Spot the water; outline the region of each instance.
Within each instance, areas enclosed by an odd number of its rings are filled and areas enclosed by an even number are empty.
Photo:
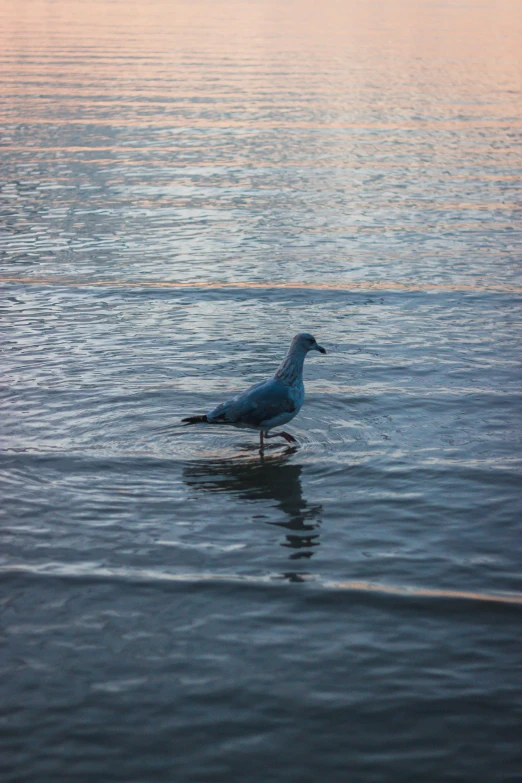
[[[3,489],[0,573],[3,609],[0,762],[5,783],[119,781],[338,783],[519,781],[522,704],[519,639],[522,604],[520,533],[520,153],[522,62],[520,5],[509,0],[353,2],[151,1],[0,0],[1,135],[2,441],[0,472]],[[300,443],[295,450],[273,440],[261,461],[255,433],[179,427],[181,416],[200,412],[274,371],[294,332],[310,330],[329,352],[306,360],[306,406],[289,428]]]

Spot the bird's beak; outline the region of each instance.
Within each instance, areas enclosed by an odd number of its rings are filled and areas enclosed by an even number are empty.
[[[315,349],[321,353],[321,354],[325,354],[327,353],[324,347],[320,346],[321,345],[316,344]]]

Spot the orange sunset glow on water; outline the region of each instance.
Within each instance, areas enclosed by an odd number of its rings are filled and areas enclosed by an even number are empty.
[[[522,77],[522,8],[516,0],[475,5],[457,2],[430,3],[402,0],[385,3],[330,0],[323,2],[258,2],[236,1],[178,2],[159,0],[127,3],[73,1],[66,3],[26,0],[15,3],[4,0],[0,5],[2,52],[1,65],[4,121],[22,121],[30,106],[31,121],[49,121],[51,106],[70,121],[94,120],[107,123],[107,108],[124,124],[160,123],[170,114],[180,125],[227,126],[357,127],[361,124],[388,128],[437,122],[458,127],[471,121],[490,126],[521,113],[510,95],[510,88],[519,88]],[[285,115],[270,116],[270,107],[276,102]],[[486,102],[487,118],[481,111]]]
[[[191,173],[202,169],[197,192],[220,171],[233,172],[230,186],[262,176],[265,167],[276,167],[288,180],[316,170],[321,190],[328,178],[341,203],[336,226],[330,226],[332,251],[341,257],[329,274],[329,284],[372,280],[372,285],[418,285],[406,269],[375,268],[375,248],[353,247],[365,259],[361,271],[345,260],[346,244],[341,247],[339,232],[369,232],[377,242],[383,231],[396,234],[399,223],[388,220],[396,206],[388,198],[404,177],[412,184],[401,194],[399,209],[416,223],[418,203],[432,202],[446,223],[457,214],[470,229],[489,210],[509,221],[514,202],[498,197],[495,162],[508,189],[518,186],[520,103],[516,98],[522,83],[522,12],[517,2],[471,4],[452,2],[251,2],[247,0],[195,2],[106,2],[22,0],[18,3],[0,2],[1,77],[0,96],[6,154],[50,157],[111,167],[117,160],[137,185],[143,165],[166,184],[158,200],[141,187],[132,194],[133,203],[145,210],[161,204],[168,209],[175,191],[181,199],[194,185]],[[226,269],[188,268],[186,255],[183,268],[143,266],[140,278],[169,282],[230,280]],[[263,281],[315,282],[309,270],[262,270]],[[172,249],[168,235],[156,232],[153,241],[139,251],[162,257]],[[360,186],[360,174],[388,179],[392,188],[373,191]],[[430,270],[430,285],[476,284],[470,279],[434,279]],[[485,191],[477,201],[469,188],[477,170]],[[60,263],[52,269],[40,264],[40,272],[68,273]],[[488,283],[495,287],[516,284],[498,277]],[[216,260],[216,248],[211,237],[206,251]],[[230,227],[233,233],[248,231],[246,224]],[[430,232],[433,209],[422,227]],[[366,219],[375,209],[380,213],[375,223]],[[23,130],[29,123],[36,132],[29,137]],[[242,194],[255,206],[257,196]],[[432,187],[433,176],[442,184]]]

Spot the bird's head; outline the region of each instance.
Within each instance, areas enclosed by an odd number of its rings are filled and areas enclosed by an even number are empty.
[[[308,333],[300,333],[294,337],[293,342],[293,347],[298,347],[307,352],[311,350],[315,350],[323,354],[326,354],[326,349],[320,346],[317,342],[314,336]]]

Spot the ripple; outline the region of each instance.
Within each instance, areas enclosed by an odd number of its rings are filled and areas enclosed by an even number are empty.
[[[245,281],[229,282],[207,281],[185,281],[181,282],[165,281],[134,281],[113,279],[103,280],[61,278],[58,274],[47,278],[33,277],[0,277],[0,283],[27,284],[37,286],[45,286],[92,287],[153,289],[210,290],[276,290],[347,291],[385,291],[426,292],[435,291],[448,292],[507,293],[522,294],[522,286],[511,284],[490,285],[484,286],[479,283],[446,285],[427,283],[420,284],[389,280],[354,280],[347,283],[318,283],[271,281]]]
[[[495,603],[504,606],[522,606],[522,593],[493,594],[471,591],[434,589],[400,585],[391,585],[367,582],[322,580],[306,575],[277,573],[260,576],[216,573],[170,573],[133,569],[104,568],[94,567],[92,563],[80,563],[70,564],[50,563],[39,566],[0,566],[0,580],[6,582],[23,578],[40,580],[47,579],[62,579],[86,582],[108,581],[117,583],[122,582],[134,585],[155,586],[164,589],[171,585],[184,584],[196,586],[202,584],[230,584],[265,587],[283,582],[299,583],[328,591],[340,591],[349,593],[355,602],[360,594],[362,599],[374,595],[386,600],[391,596],[399,599],[414,600],[423,599],[427,609],[432,599],[443,599],[457,603],[466,602],[481,604]]]

